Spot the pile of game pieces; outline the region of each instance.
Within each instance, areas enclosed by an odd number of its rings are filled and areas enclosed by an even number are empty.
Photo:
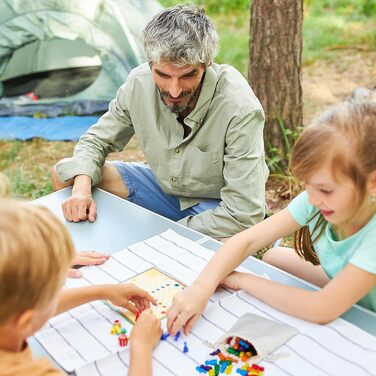
[[[122,347],[124,347],[128,345],[128,338],[126,329],[121,327],[121,324],[119,320],[115,320],[110,333],[118,336],[119,345]]]
[[[186,341],[184,341],[184,345],[182,350],[184,354],[189,352],[189,349]],[[166,332],[161,335],[161,340],[164,341],[170,336],[169,332]],[[176,343],[179,339],[181,335],[181,332],[179,331],[175,334],[174,339]]]
[[[249,342],[238,337],[229,337],[227,340],[226,346],[225,347],[227,352],[240,358],[242,362],[246,362],[252,357],[257,355],[257,352],[253,345]]]
[[[232,373],[234,365],[240,361],[245,364],[241,367],[239,365],[235,372],[243,376],[263,376],[264,367],[261,367],[256,364],[249,365],[248,360],[257,354],[257,352],[251,343],[238,337],[229,337],[225,346],[226,352],[232,355],[225,355],[219,348],[209,355],[219,358],[205,361],[205,363],[195,368],[201,374],[207,373],[210,376],[216,376],[220,374],[225,374],[229,375]]]

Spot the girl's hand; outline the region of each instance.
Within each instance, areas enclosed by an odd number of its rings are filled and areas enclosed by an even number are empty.
[[[72,266],[80,265],[81,266],[94,265],[98,265],[102,264],[106,261],[107,261],[110,256],[106,254],[87,251],[88,252],[79,252],[78,251],[77,256],[73,261]],[[82,273],[80,270],[71,268],[73,269],[68,269],[68,277],[73,278],[78,278],[82,277]]]
[[[244,273],[235,271],[231,273],[221,282],[221,286],[231,289],[236,290],[244,289],[243,284],[243,277],[248,273]]]
[[[146,291],[139,288],[133,284],[121,284],[117,285],[106,285],[106,298],[113,304],[117,306],[121,306],[129,310],[134,313],[138,310],[140,312],[146,309],[150,308],[150,303],[157,305],[156,300]]]
[[[188,335],[195,322],[197,321],[204,310],[211,294],[202,285],[194,284],[185,289],[174,297],[172,304],[168,310],[167,317],[167,330],[174,336],[183,326],[185,335]]]
[[[159,342],[162,334],[162,330],[160,324],[160,322],[157,318],[153,313],[151,309],[145,309],[140,315],[137,321],[132,330],[131,335],[131,346],[140,349],[147,350],[151,351]]]

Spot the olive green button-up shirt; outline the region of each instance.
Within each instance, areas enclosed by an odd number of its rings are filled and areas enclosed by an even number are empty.
[[[165,192],[179,197],[181,211],[209,198],[221,199],[220,205],[216,208],[184,219],[180,222],[202,233],[215,237],[228,237],[262,220],[265,213],[265,183],[269,172],[265,164],[263,137],[264,115],[261,105],[246,81],[240,73],[229,65],[218,65],[213,63],[206,72],[197,104],[193,110],[183,121],[192,130],[185,139],[183,126],[161,100],[159,92],[153,80],[149,64],[144,64],[134,69],[109,106],[109,110],[81,138],[74,151],[73,159],[58,163],[57,171],[61,180],[65,181],[78,175],[87,175],[91,177],[93,186],[101,181],[101,169],[108,153],[122,150],[135,133],[141,148],[158,182]]]

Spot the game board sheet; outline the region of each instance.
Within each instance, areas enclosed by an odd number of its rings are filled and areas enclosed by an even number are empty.
[[[340,318],[327,325],[320,325],[309,323],[282,313],[241,291],[236,293],[220,289],[210,300],[204,313],[188,337],[181,336],[177,342],[171,336],[158,345],[153,355],[153,375],[159,376],[170,375],[197,375],[195,368],[209,358],[209,354],[212,350],[207,343],[213,343],[228,330],[244,313],[249,312],[288,324],[297,328],[299,333],[274,352],[275,361],[263,360],[260,364],[265,367],[264,376],[283,375],[304,376],[345,375],[376,375],[376,337]],[[52,357],[68,372],[75,371],[78,376],[114,375],[126,375],[129,364],[129,347],[122,349],[115,338],[110,332],[114,319],[120,319],[123,326],[130,332],[132,325],[103,302],[97,301],[79,307],[51,319],[35,336]],[[115,254],[103,265],[82,268],[84,278],[78,279],[67,279],[65,288],[104,283],[120,283],[152,268],[156,268],[186,285],[190,285],[214,253],[193,241],[179,235],[171,230],[165,232],[129,247]],[[184,342],[188,342],[189,352],[183,353]],[[232,375],[237,375],[235,366]],[[166,320],[161,320],[164,327]]]

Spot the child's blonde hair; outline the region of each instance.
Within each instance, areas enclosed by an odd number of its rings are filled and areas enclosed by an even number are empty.
[[[305,129],[294,146],[292,154],[291,165],[294,174],[303,181],[308,181],[314,172],[329,162],[331,166],[333,176],[336,180],[343,176],[351,179],[355,187],[350,216],[354,221],[358,220],[368,211],[363,210],[370,205],[376,207],[367,196],[367,184],[371,173],[376,170],[376,102],[346,102],[333,108],[322,115],[310,126]],[[300,230],[295,237],[295,248],[300,255],[315,264],[319,263],[313,248],[313,242],[318,239],[321,235],[326,223],[322,216],[318,220],[313,234],[309,234],[307,226]]]
[[[75,253],[73,243],[65,226],[47,209],[33,204],[7,199],[0,199],[0,324],[7,322],[10,318],[22,313],[29,309],[44,307],[56,295],[63,284],[68,268],[72,261]]]

